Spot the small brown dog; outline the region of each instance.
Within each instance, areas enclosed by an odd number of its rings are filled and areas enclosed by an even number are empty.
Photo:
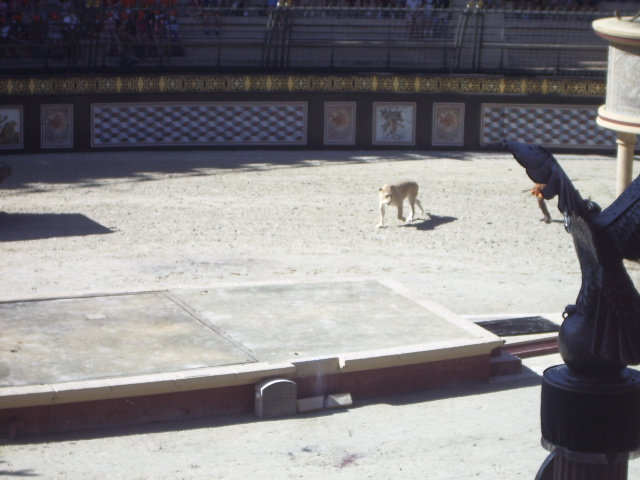
[[[423,208],[420,202],[417,198],[419,187],[417,183],[412,181],[408,181],[392,185],[386,184],[379,188],[380,220],[378,227],[384,227],[385,205],[395,205],[397,209],[397,218],[403,222],[407,221],[403,215],[403,202],[407,198],[411,209],[411,214],[408,221],[410,222],[414,219],[415,210],[414,205],[418,206],[422,214],[424,214]]]
[[[543,214],[543,218],[539,220],[547,223],[551,223],[551,216],[546,205],[544,197],[542,193],[542,189],[546,186],[543,184],[535,184],[533,188],[530,193],[536,197],[538,202],[538,205]]]

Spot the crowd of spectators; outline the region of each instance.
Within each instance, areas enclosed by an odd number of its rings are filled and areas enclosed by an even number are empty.
[[[520,10],[538,10],[542,11],[546,10],[555,11],[589,9],[595,8],[600,2],[600,0],[479,0],[480,7],[487,8],[502,8]]]
[[[106,51],[106,55],[121,56],[125,61],[132,58],[158,55],[160,46],[171,49],[169,54],[181,54],[178,9],[175,0],[105,0],[104,5],[98,0],[87,0],[87,4],[78,6],[69,0],[58,0],[54,2],[43,0],[0,0],[0,58],[39,58],[45,56],[53,58],[65,56],[73,57],[73,50],[78,48],[80,40],[100,40]]]
[[[91,41],[103,48],[106,55],[120,56],[125,63],[137,58],[160,55],[178,55],[182,54],[180,22],[187,18],[201,24],[205,34],[220,35],[224,15],[265,15],[281,6],[311,7],[307,15],[340,15],[340,9],[347,8],[356,9],[349,15],[407,18],[411,37],[436,37],[445,27],[450,15],[444,13],[451,5],[451,0],[0,0],[0,58],[60,57],[72,55],[80,40]],[[484,9],[496,8],[540,10],[594,8],[600,0],[469,0],[469,7]]]
[[[452,4],[452,0],[280,0],[279,4],[298,7],[333,8],[360,8],[364,10],[391,9],[404,9],[411,10],[418,9],[449,8]],[[520,9],[557,10],[572,10],[578,8],[592,8],[597,6],[600,0],[469,0],[466,6],[476,8]],[[464,6],[463,2],[457,2],[458,6]]]

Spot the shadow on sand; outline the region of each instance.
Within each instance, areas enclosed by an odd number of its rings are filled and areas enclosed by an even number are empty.
[[[430,231],[442,225],[456,221],[457,219],[456,217],[446,216],[440,216],[429,214],[429,218],[419,221],[403,224],[399,226],[403,227],[407,227],[414,228],[421,231]]]
[[[99,186],[103,180],[133,182],[154,180],[159,175],[207,175],[211,169],[222,170],[241,170],[248,171],[287,167],[292,168],[311,167],[328,162],[358,164],[423,160],[447,158],[453,160],[464,161],[472,159],[473,152],[415,152],[391,150],[387,151],[330,151],[261,149],[263,150],[227,150],[205,151],[199,150],[157,151],[129,151],[17,155],[5,161],[12,166],[12,174],[3,181],[1,189],[7,191],[26,188],[31,191],[39,191],[33,184],[76,184],[84,187]]]
[[[13,214],[0,212],[0,242],[6,242],[43,239],[58,237],[80,236],[113,233],[113,231],[80,214]]]

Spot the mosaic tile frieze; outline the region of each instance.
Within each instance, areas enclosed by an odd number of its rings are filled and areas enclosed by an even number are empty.
[[[481,145],[488,145],[501,142],[504,138],[508,138],[528,143],[536,143],[551,147],[594,148],[610,148],[615,145],[616,135],[613,131],[598,127],[595,121],[598,106],[554,105],[496,104],[483,104],[481,111]]]
[[[307,102],[210,102],[208,103],[173,103],[91,104],[91,143],[93,147],[154,146],[172,145],[176,146],[201,145],[307,145]]]
[[[528,95],[593,96],[603,97],[605,93],[605,81],[585,79],[548,79],[444,76],[373,74],[349,75],[279,75],[251,74],[247,75],[197,74],[174,74],[156,75],[143,75],[101,76],[47,76],[27,78],[0,78],[0,95],[67,95],[90,94],[153,93],[205,93],[228,92],[350,92],[433,93]]]

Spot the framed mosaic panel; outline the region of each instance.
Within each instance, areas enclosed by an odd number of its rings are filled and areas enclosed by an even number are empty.
[[[373,102],[373,130],[372,143],[375,145],[415,145],[416,102]]]
[[[41,107],[41,148],[73,148],[73,104],[43,104]]]
[[[23,109],[22,105],[10,105],[6,106],[0,106],[0,149],[22,149],[24,145],[23,134]]]
[[[505,138],[516,140],[526,143],[539,144],[552,148],[616,148],[616,132],[598,126],[595,121],[597,114],[598,105],[553,105],[531,104],[482,104],[481,111],[481,145],[489,145],[499,143]]]
[[[324,107],[324,145],[354,145],[356,140],[356,102],[325,102]]]
[[[433,110],[432,145],[437,146],[462,146],[464,143],[464,123],[465,103],[434,103]]]
[[[151,103],[108,103],[91,105],[91,147],[136,147],[178,145],[307,145],[307,102],[240,102],[173,102]]]

